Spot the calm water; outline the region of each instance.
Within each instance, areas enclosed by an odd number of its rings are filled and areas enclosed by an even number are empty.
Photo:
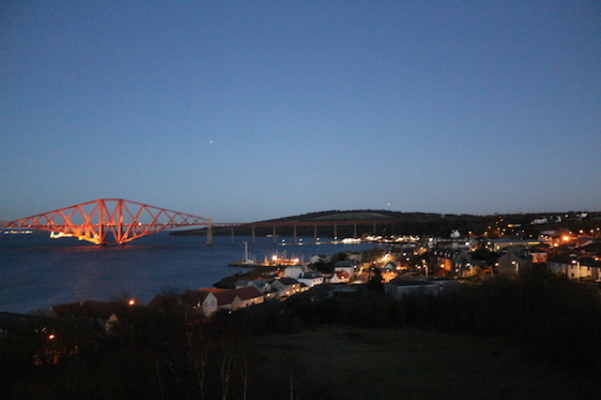
[[[87,300],[110,300],[126,292],[147,303],[156,295],[169,288],[180,292],[201,287],[209,287],[222,278],[246,269],[227,266],[228,262],[242,259],[244,254],[243,241],[249,241],[249,253],[255,258],[262,259],[276,253],[301,258],[308,262],[310,257],[315,254],[331,255],[338,252],[372,248],[374,244],[312,244],[312,238],[302,238],[305,244],[293,245],[290,238],[278,238],[278,245],[274,244],[272,238],[256,238],[256,244],[250,243],[250,237],[236,237],[233,245],[230,237],[214,237],[214,246],[206,246],[204,237],[178,237],[160,233],[141,238],[128,245],[99,247],[71,238],[51,239],[48,232],[37,231],[30,235],[10,235],[0,234],[0,311],[27,312],[57,304]]]

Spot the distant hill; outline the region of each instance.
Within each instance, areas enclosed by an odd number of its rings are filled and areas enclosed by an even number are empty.
[[[274,234],[271,224],[298,222],[308,226],[296,226],[297,236],[314,236],[314,228],[310,223],[337,222],[336,235],[340,237],[353,237],[355,228],[351,225],[344,225],[343,221],[366,221],[365,225],[357,224],[357,235],[430,235],[440,237],[448,237],[452,231],[457,230],[463,235],[471,235],[480,236],[486,233],[488,237],[505,236],[513,236],[536,237],[541,230],[558,229],[583,230],[588,231],[601,227],[601,213],[588,213],[585,219],[580,212],[554,213],[539,213],[492,215],[447,214],[382,210],[361,209],[345,211],[335,210],[317,212],[253,222],[262,226],[255,226],[255,235],[262,236]],[[206,228],[172,232],[171,235],[206,235]],[[334,226],[318,226],[318,236],[334,237]],[[293,236],[293,226],[278,226],[276,234],[282,236]],[[231,235],[231,228],[214,226],[213,235]],[[251,235],[251,228],[247,226],[235,227],[235,234],[243,236]],[[394,223],[373,224],[373,221],[394,221]],[[550,222],[533,224],[533,220],[546,220]]]
[[[364,209],[346,211],[334,210],[309,213],[268,220],[258,221],[253,223],[264,225],[255,227],[255,234],[259,236],[272,235],[273,229],[269,224],[298,222],[306,224],[312,222],[322,222],[367,221],[366,225],[357,225],[357,235],[376,234],[384,235],[397,234],[412,234],[416,235],[437,234],[449,235],[452,230],[469,224],[478,223],[482,225],[487,223],[482,221],[482,217],[467,215],[458,216],[433,213],[411,212],[404,212],[385,210],[377,210]],[[353,237],[355,227],[350,225],[338,224],[336,235],[340,237]],[[206,228],[173,232],[172,235],[184,236],[193,235],[206,235]],[[297,226],[296,230],[297,236],[313,236],[315,229],[311,226]],[[319,226],[319,236],[334,237],[334,226]],[[282,226],[277,228],[277,234],[281,236],[292,236],[294,227],[290,226]],[[231,235],[231,227],[222,227],[214,226],[213,235]],[[240,226],[235,228],[235,235],[251,235],[251,227]],[[372,221],[395,221],[395,224],[388,224],[376,225],[376,232]]]
[[[409,213],[386,210],[350,210],[346,211],[334,210],[310,213],[263,221],[260,222],[306,222],[317,221],[321,222],[332,221],[359,221],[364,220],[368,221],[375,220],[395,220],[399,219],[408,220],[423,220],[439,218],[443,215],[439,214],[429,213],[419,213],[415,212]]]

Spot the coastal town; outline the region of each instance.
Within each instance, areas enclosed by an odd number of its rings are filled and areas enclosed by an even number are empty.
[[[487,231],[484,236],[466,235],[456,230],[452,231],[448,238],[401,235],[381,236],[365,235],[360,239],[346,239],[355,241],[372,242],[375,246],[371,251],[357,252],[345,252],[333,255],[314,255],[306,262],[274,255],[264,264],[247,260],[232,265],[252,265],[252,268],[236,268],[241,271],[215,283],[214,287],[205,287],[180,293],[158,294],[145,306],[135,297],[126,295],[123,300],[130,306],[158,309],[173,301],[205,317],[209,317],[220,310],[229,312],[270,301],[284,301],[294,295],[323,285],[333,292],[351,292],[359,290],[365,284],[376,281],[387,295],[398,300],[411,293],[437,294],[455,289],[462,284],[476,284],[496,276],[508,278],[516,277],[522,271],[535,268],[557,274],[582,283],[595,286],[601,284],[601,228],[573,231],[562,226],[560,217],[554,216],[556,229],[540,230],[537,237],[519,237],[521,225],[500,218],[490,235]],[[119,321],[118,306],[114,301],[101,301],[91,299],[83,302],[53,305],[45,312],[40,312],[46,317],[75,316],[93,318],[104,323],[108,332]],[[591,227],[601,224],[601,215],[587,214],[564,215],[580,222],[586,217]],[[0,328],[4,328],[20,318],[17,314],[3,313]],[[529,224],[533,226],[550,223],[547,218],[535,218]]]
[[[114,356],[127,349],[146,367],[157,370],[142,378],[154,392],[166,390],[164,381],[186,380],[187,391],[207,391],[214,394],[236,390],[240,399],[249,391],[242,378],[232,378],[228,373],[252,374],[247,370],[249,338],[270,334],[309,332],[317,326],[352,326],[366,328],[403,328],[507,337],[535,342],[575,368],[598,368],[599,354],[588,347],[573,349],[574,339],[568,326],[585,335],[601,323],[597,308],[601,280],[601,216],[596,213],[571,213],[560,217],[534,218],[526,225],[509,217],[499,217],[480,234],[454,229],[445,237],[406,235],[364,235],[359,240],[374,246],[365,251],[346,251],[328,255],[316,254],[306,261],[278,254],[266,255],[265,261],[232,261],[231,274],[209,287],[156,294],[147,304],[128,293],[110,301],[96,299],[55,305],[26,314],[0,312],[0,337],[6,351],[19,342],[24,350],[11,363],[58,373],[77,360]],[[560,340],[549,336],[547,322],[564,333]],[[574,302],[579,302],[577,315],[587,312],[581,319],[573,320]],[[189,381],[188,373],[197,374],[198,382]],[[149,354],[156,354],[150,365],[145,361]],[[227,373],[224,362],[232,362]],[[565,284],[576,285],[566,292]],[[473,313],[477,323],[469,322]],[[524,292],[531,300],[523,300]],[[179,355],[184,348],[185,358]]]

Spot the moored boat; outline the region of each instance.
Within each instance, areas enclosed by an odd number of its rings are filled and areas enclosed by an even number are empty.
[[[284,258],[280,257],[278,254],[274,255],[269,259],[266,256],[263,261],[255,260],[249,258],[248,247],[248,243],[244,241],[245,250],[244,255],[244,259],[240,261],[233,261],[228,263],[229,266],[242,267],[270,267],[289,266],[302,265],[302,261],[297,258]]]

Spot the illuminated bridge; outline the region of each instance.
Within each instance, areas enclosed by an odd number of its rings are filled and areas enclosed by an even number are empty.
[[[182,227],[204,225],[211,228],[211,219],[186,214],[131,201],[120,199],[100,199],[11,221],[1,221],[0,227],[36,229],[50,231],[52,237],[75,237],[98,245],[113,244],[124,244],[141,237],[166,230]],[[207,235],[207,244],[212,244],[212,234],[209,228]]]
[[[232,241],[234,241],[234,228],[251,228],[252,241],[255,242],[255,227],[271,227],[275,244],[278,227],[292,229],[293,242],[297,243],[297,227],[313,227],[313,241],[317,242],[317,227],[332,227],[334,239],[338,237],[338,227],[353,226],[353,237],[357,238],[357,226],[372,225],[374,234],[377,226],[398,224],[403,222],[395,219],[308,221],[266,221],[247,223],[213,223],[211,218],[205,218],[173,211],[122,199],[100,199],[11,221],[0,221],[0,227],[13,228],[36,229],[50,231],[53,238],[74,237],[99,245],[114,244],[124,244],[147,235],[176,228],[198,226],[206,226],[206,244],[213,245],[213,227],[230,228]]]

